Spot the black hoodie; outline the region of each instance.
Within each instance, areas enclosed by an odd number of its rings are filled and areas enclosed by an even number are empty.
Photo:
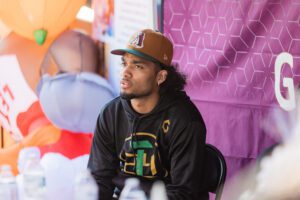
[[[150,113],[141,115],[133,110],[129,101],[119,97],[110,102],[102,111],[98,118],[88,165],[99,186],[101,200],[111,200],[114,188],[122,189],[125,178],[133,176],[139,178],[143,188],[148,194],[153,182],[157,180],[162,180],[166,185],[167,194],[169,200],[193,200],[208,199],[208,194],[204,190],[203,182],[204,156],[206,129],[202,118],[200,114],[185,92],[180,92],[173,95],[165,95],[161,97],[157,105]]]

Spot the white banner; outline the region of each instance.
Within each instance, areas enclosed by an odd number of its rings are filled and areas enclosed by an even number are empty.
[[[154,21],[155,16],[154,5],[155,1],[151,0],[142,1],[138,0],[115,0],[115,38],[117,43],[121,44],[124,49],[131,35],[135,32],[141,29],[150,28],[152,29],[155,28],[155,19]]]

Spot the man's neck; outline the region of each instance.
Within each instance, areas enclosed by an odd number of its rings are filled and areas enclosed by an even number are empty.
[[[150,113],[154,108],[157,104],[159,99],[159,95],[157,93],[157,95],[149,97],[141,98],[132,99],[131,101],[131,105],[134,110],[138,113],[143,114]]]

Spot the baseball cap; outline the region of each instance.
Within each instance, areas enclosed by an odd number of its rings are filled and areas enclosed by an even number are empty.
[[[134,54],[135,55],[154,62],[158,62],[170,67],[173,55],[173,46],[170,40],[161,33],[157,31],[155,31],[151,29],[144,29],[133,34],[127,44],[127,48],[123,49],[118,49],[111,51],[112,54],[119,55],[123,55],[126,53]]]

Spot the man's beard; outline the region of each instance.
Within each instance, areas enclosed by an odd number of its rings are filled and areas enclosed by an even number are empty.
[[[132,94],[130,94],[120,93],[120,96],[122,99],[129,100],[136,98],[136,95]]]
[[[139,94],[129,93],[131,94],[123,93],[121,91],[120,96],[120,97],[126,100],[136,99],[148,96],[151,94],[151,91],[149,91]]]

